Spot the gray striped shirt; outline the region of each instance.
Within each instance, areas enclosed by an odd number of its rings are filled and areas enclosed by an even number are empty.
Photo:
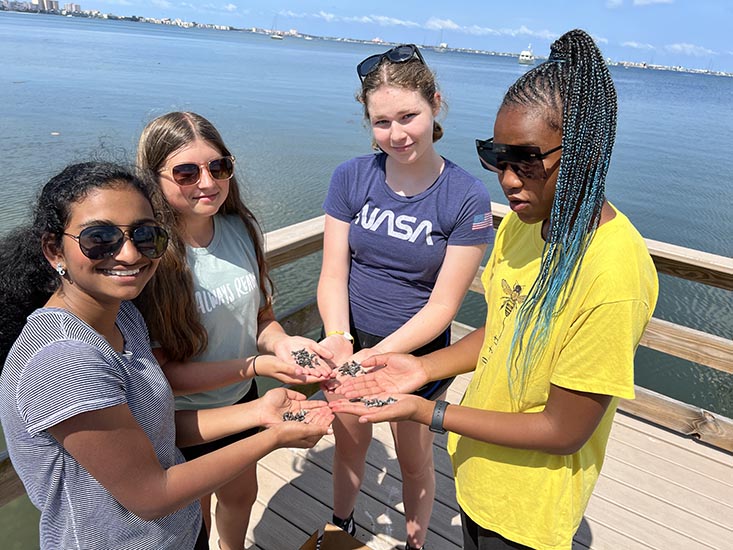
[[[165,517],[152,521],[144,520],[127,510],[74,459],[46,430],[78,414],[126,403],[140,426],[149,438],[162,467],[166,469],[185,460],[175,445],[174,409],[171,389],[151,351],[148,333],[141,315],[131,303],[123,302],[117,318],[117,324],[125,339],[125,353],[119,354],[91,327],[66,310],[45,307],[34,312],[7,357],[0,381],[0,413],[11,459],[34,505],[41,511],[40,538],[41,549],[185,549],[194,547],[202,519],[198,501]]]

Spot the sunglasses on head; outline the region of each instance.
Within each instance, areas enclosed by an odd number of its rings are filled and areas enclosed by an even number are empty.
[[[211,176],[214,180],[228,180],[233,176],[235,156],[225,156],[202,164],[190,163],[179,164],[169,168],[160,171],[161,174],[169,173],[174,182],[181,186],[187,186],[196,184],[200,181],[202,169],[206,168]]]
[[[367,76],[376,70],[384,58],[394,63],[401,63],[409,61],[416,58],[424,65],[425,61],[416,45],[412,44],[404,44],[395,47],[381,54],[376,54],[368,57],[362,61],[357,66],[357,72],[361,81]]]
[[[549,177],[542,160],[551,154],[562,149],[562,144],[543,153],[537,146],[526,146],[510,145],[494,143],[493,138],[485,140],[476,140],[477,152],[483,167],[488,170],[500,173],[510,167],[518,177],[536,180],[544,180]]]
[[[120,228],[129,226],[99,225],[85,228],[77,236],[67,233],[63,234],[77,241],[83,254],[91,260],[98,260],[113,256],[122,249],[126,235],[142,255],[152,259],[160,258],[164,253],[167,247],[169,237],[167,232],[162,227],[153,225],[142,225],[129,228],[125,231]]]

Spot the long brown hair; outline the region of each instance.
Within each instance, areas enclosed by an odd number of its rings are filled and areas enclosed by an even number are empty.
[[[194,301],[193,278],[186,260],[186,245],[181,237],[183,226],[182,217],[168,203],[162,191],[159,181],[159,173],[169,156],[197,140],[202,140],[219,151],[223,157],[231,155],[220,134],[210,121],[195,113],[189,112],[172,112],[154,119],[144,129],[139,140],[137,154],[137,164],[143,178],[152,184],[154,209],[161,214],[163,224],[171,229],[170,244],[160,263],[156,274],[136,301],[147,322],[152,338],[160,345],[170,360],[184,361],[201,353],[207,348],[208,338]],[[230,181],[228,196],[218,213],[224,215],[237,215],[242,221],[255,246],[259,275],[260,290],[267,300],[263,308],[271,305],[273,287],[265,258],[262,231],[254,215],[243,203],[235,175]]]

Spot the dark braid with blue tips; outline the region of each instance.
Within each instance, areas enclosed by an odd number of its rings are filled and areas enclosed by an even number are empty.
[[[586,251],[598,226],[605,195],[605,180],[614,144],[617,116],[617,96],[611,76],[603,56],[591,37],[583,30],[572,30],[553,42],[548,60],[529,71],[515,82],[506,93],[501,108],[525,107],[538,108],[550,128],[562,132],[562,155],[539,275],[519,309],[507,365],[511,393],[516,405],[520,404],[530,378],[531,368],[540,358],[550,337],[553,320],[563,308],[572,290]]]

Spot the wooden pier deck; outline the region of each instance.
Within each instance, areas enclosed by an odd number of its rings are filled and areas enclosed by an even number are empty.
[[[706,549],[729,550],[733,548],[733,455],[655,426],[624,413],[617,413],[608,447],[605,465],[575,540],[574,549],[623,550],[681,550]],[[260,489],[248,535],[248,548],[263,550],[297,550],[310,534],[330,520],[332,499],[331,472],[334,440],[328,435],[312,450],[281,449],[266,457],[257,465]],[[368,455],[366,477],[356,505],[357,538],[375,550],[402,550],[405,538],[399,469],[388,424],[374,426],[374,439]],[[437,495],[427,541],[430,550],[461,550],[461,533],[450,462],[445,450],[446,438],[444,434],[436,437],[433,451],[436,465]],[[471,375],[462,375],[449,388],[448,401],[458,403]]]

